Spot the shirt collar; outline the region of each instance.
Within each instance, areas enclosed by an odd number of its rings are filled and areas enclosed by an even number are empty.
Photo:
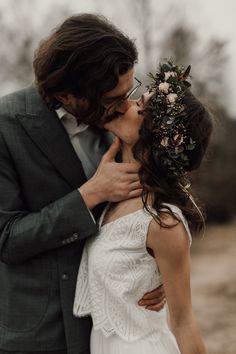
[[[59,119],[62,121],[65,117],[74,121],[75,120],[76,120],[75,116],[68,112],[62,107],[59,108],[55,110],[55,111]],[[89,126],[83,123],[78,124],[80,125],[76,125],[75,133],[79,133],[84,131],[88,129]]]
[[[58,117],[60,120],[65,116],[68,114],[70,114],[62,107],[59,108],[55,110],[57,115],[58,115]]]

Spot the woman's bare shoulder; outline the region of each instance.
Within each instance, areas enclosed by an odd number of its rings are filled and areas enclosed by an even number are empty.
[[[171,256],[175,257],[184,253],[189,249],[189,238],[185,227],[182,222],[180,218],[176,218],[168,212],[162,212],[159,216],[163,226],[161,226],[159,221],[153,218],[150,224],[147,236],[147,246],[152,249],[155,254]]]

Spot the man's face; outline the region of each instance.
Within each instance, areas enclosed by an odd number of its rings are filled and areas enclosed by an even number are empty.
[[[120,74],[118,83],[115,88],[108,92],[104,94],[101,100],[101,104],[105,109],[105,114],[100,118],[99,126],[105,122],[113,119],[120,115],[122,115],[130,108],[130,103],[128,99],[130,92],[133,88],[134,82],[134,69],[132,68],[126,72],[128,73],[121,75]],[[83,98],[78,98],[71,94],[68,94],[63,97],[57,97],[63,103],[63,107],[69,112],[79,119],[79,112],[88,108],[89,103],[87,99]]]
[[[124,114],[129,108],[130,104],[128,100],[129,92],[132,90],[134,82],[134,70],[132,67],[128,72],[124,74],[119,76],[119,80],[117,86],[113,89],[103,95],[101,102],[105,110],[104,116],[101,119],[102,122],[111,120],[115,118],[119,115]]]
[[[129,101],[130,108],[123,114],[118,116],[118,117],[104,123],[103,128],[111,132],[121,140],[123,144],[127,145],[132,146],[137,142],[140,136],[140,129],[143,122],[143,111],[148,103],[153,94],[153,93],[146,92],[138,99]]]

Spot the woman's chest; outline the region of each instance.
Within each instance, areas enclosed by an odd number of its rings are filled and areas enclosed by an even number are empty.
[[[138,278],[140,279],[144,276],[149,275],[157,270],[155,259],[147,252],[146,245],[146,238],[143,232],[144,230],[137,228],[128,228],[124,225],[120,225],[120,227],[112,228],[102,228],[99,235],[94,238],[88,245],[88,266],[90,274],[96,274],[96,276],[103,277],[108,274],[110,276],[124,279],[127,278]]]

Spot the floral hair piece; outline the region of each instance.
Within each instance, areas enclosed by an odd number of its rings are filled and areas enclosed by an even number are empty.
[[[191,85],[186,79],[188,78],[191,68],[189,65],[186,70],[184,67],[175,66],[172,60],[169,60],[165,63],[160,65],[155,75],[151,73],[149,75],[152,80],[151,84],[148,86],[149,92],[153,93],[148,105],[153,119],[154,131],[154,142],[152,148],[154,158],[158,160],[171,174],[176,176],[183,175],[189,165],[189,161],[187,151],[195,149],[195,142],[192,138],[188,136],[184,122],[187,117],[185,106],[181,101],[185,95],[187,90]]]

